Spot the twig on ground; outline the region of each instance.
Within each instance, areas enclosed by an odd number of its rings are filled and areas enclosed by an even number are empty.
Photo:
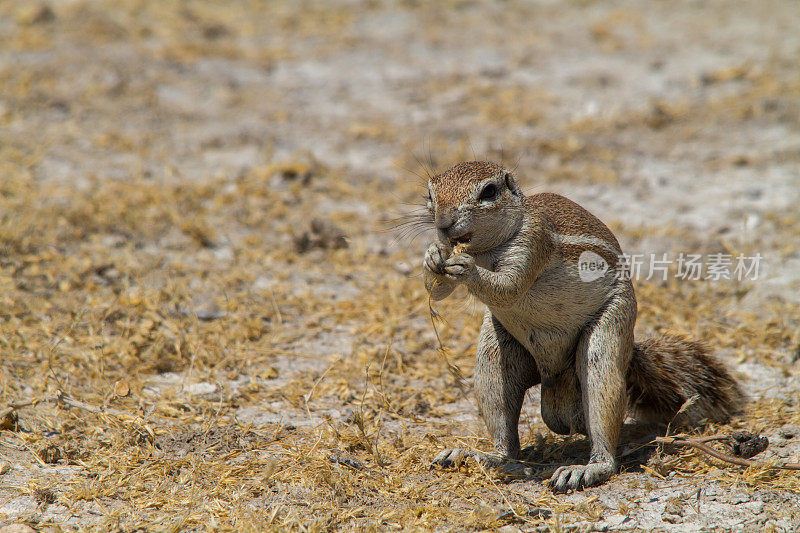
[[[138,420],[139,417],[111,407],[101,407],[86,403],[72,398],[64,392],[59,390],[54,399],[58,402],[93,413],[100,414],[109,414],[122,419],[131,420]]]
[[[710,437],[694,438],[684,436],[656,437],[653,442],[660,444],[667,444],[692,447],[720,460],[736,465],[748,467],[757,467],[769,469],[775,469],[800,471],[800,463],[794,463],[788,462],[773,464],[758,461],[754,461],[721,452],[705,444],[707,442],[723,440],[729,440],[728,436],[715,435]]]
[[[24,407],[34,406],[41,402],[51,401],[55,398],[49,397],[51,398],[37,398],[32,400],[28,400],[13,402],[9,402],[5,408],[0,409],[0,429],[16,429],[18,424],[18,417],[17,412]]]

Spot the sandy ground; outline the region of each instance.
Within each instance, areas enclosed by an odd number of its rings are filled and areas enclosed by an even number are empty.
[[[553,529],[794,531],[800,526],[798,474],[732,466],[687,450],[621,443],[627,466],[605,486],[556,497],[545,488],[546,474],[561,464],[586,459],[584,439],[555,437],[540,421],[536,389],[524,408],[522,436],[543,474],[508,484],[470,464],[455,472],[430,471],[427,464],[439,449],[456,444],[489,449],[468,390],[481,309],[460,291],[439,306],[441,339],[468,379],[462,393],[439,355],[418,268],[432,234],[397,224],[423,201],[425,176],[464,159],[493,159],[515,168],[526,190],[560,192],[587,207],[614,230],[627,253],[672,260],[667,278],[640,279],[638,337],[665,331],[680,331],[706,340],[742,380],[753,402],[728,426],[704,428],[705,435],[747,428],[770,438],[760,461],[800,461],[800,214],[800,5],[795,2],[521,2],[308,2],[62,1],[43,4],[8,0],[0,8],[0,401],[19,406],[0,434],[0,525],[19,521],[44,530],[95,529],[103,531],[319,529]],[[679,254],[761,257],[757,279],[687,280],[674,276]]]

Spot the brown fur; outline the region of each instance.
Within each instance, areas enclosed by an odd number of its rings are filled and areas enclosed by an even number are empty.
[[[431,183],[436,185],[438,202],[443,205],[457,205],[467,200],[470,187],[463,186],[469,182],[479,182],[503,172],[503,168],[495,163],[482,161],[470,161],[458,164],[444,172],[431,178]]]
[[[619,255],[611,252],[602,247],[590,245],[577,245],[564,244],[557,246],[557,250],[565,261],[571,263],[577,263],[581,255],[586,251],[590,251],[595,253],[602,257],[609,265],[611,268],[616,267],[619,260]]]
[[[684,410],[687,424],[696,424],[705,420],[723,422],[741,410],[744,397],[740,387],[721,362],[709,354],[707,347],[702,343],[690,340],[680,335],[669,334],[635,343],[634,354],[627,371],[629,406],[639,418],[657,422],[670,422],[686,402],[697,396]]]
[[[594,237],[612,245],[616,250],[621,250],[619,243],[613,234],[602,221],[568,198],[554,193],[540,193],[530,197],[529,202],[530,209],[542,211],[550,222],[556,232],[569,235]]]

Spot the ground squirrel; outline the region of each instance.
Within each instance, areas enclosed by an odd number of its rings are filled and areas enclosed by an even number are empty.
[[[461,283],[487,307],[478,341],[474,381],[476,401],[497,453],[484,454],[458,449],[443,450],[433,461],[440,466],[451,466],[467,455],[513,474],[520,450],[518,422],[526,390],[541,382],[541,416],[549,428],[559,434],[581,433],[590,437],[591,451],[588,464],[559,467],[549,482],[556,493],[603,483],[617,470],[615,454],[619,433],[628,410],[638,417],[669,422],[690,398],[683,415],[692,423],[707,419],[723,421],[741,407],[742,393],[734,378],[702,345],[673,334],[634,343],[633,330],[638,308],[631,279],[617,275],[621,248],[613,233],[595,216],[563,196],[546,192],[525,197],[511,171],[491,162],[465,162],[429,179],[428,220],[435,225],[439,241],[429,246],[423,262],[424,284],[434,300],[444,299]],[[610,268],[588,278],[578,270],[587,252]]]

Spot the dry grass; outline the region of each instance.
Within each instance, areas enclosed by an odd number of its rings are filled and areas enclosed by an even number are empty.
[[[2,198],[3,255],[2,378],[4,402],[28,397],[45,398],[58,389],[86,403],[116,409],[116,414],[98,414],[54,404],[22,409],[23,432],[3,432],[4,454],[19,464],[41,461],[40,449],[55,445],[70,474],[37,476],[15,489],[24,494],[47,488],[55,490],[57,504],[100,513],[99,529],[164,526],[174,530],[203,526],[237,529],[363,527],[439,527],[457,522],[467,528],[492,528],[509,519],[555,524],[566,517],[592,517],[601,512],[597,502],[570,504],[543,491],[534,498],[472,466],[452,475],[429,471],[428,460],[442,446],[488,447],[483,435],[448,419],[442,408],[459,399],[460,392],[437,354],[420,282],[392,272],[391,264],[409,258],[403,250],[379,257],[357,248],[324,251],[313,257],[293,253],[291,243],[251,231],[258,226],[299,223],[273,194],[248,178],[181,185],[99,181],[85,192],[43,188],[25,178],[6,181]],[[738,358],[765,360],[796,345],[796,308],[777,308],[768,327],[731,312],[741,294],[735,286],[640,284],[642,324],[683,330],[733,350]],[[713,469],[718,481],[774,489],[799,489],[796,473],[724,467],[694,452],[682,450],[676,455],[660,456],[651,467],[657,474],[706,475]],[[276,276],[295,268],[313,276],[320,259],[357,279],[363,291],[350,301],[334,301],[311,290],[297,295],[291,282],[276,283],[268,290],[253,290],[253,281],[268,263]],[[341,327],[352,332],[352,352],[335,355],[318,370],[275,381],[278,358],[302,357],[304,331],[317,333]],[[441,336],[468,375],[479,318],[458,302],[444,304]],[[730,427],[763,431],[800,421],[796,402],[758,401],[747,417]],[[187,382],[218,382],[220,392],[214,399],[192,398],[178,388],[152,392],[152,375],[175,372]],[[286,406],[286,424],[247,425],[235,422],[239,408],[274,403]],[[213,256],[220,228],[243,237],[231,244],[233,259],[222,264]],[[543,460],[545,471],[565,459],[558,450],[574,440],[549,437],[538,445],[555,447]],[[200,321],[196,301],[206,291],[220,318]],[[321,419],[317,412],[342,405],[353,408],[346,420]],[[525,516],[528,507],[549,508],[548,518]],[[128,398],[113,394],[118,380],[131,386]],[[157,245],[165,235],[180,240],[180,248]],[[234,391],[228,383],[244,375],[249,384]],[[548,433],[541,425],[527,428],[530,433]],[[497,520],[509,508],[521,513]],[[336,191],[323,186],[318,194],[335,195]]]
[[[418,268],[422,243],[400,239],[388,220],[421,197],[416,178],[374,175],[323,163],[296,148],[288,157],[273,157],[281,142],[258,141],[265,162],[225,171],[198,171],[195,159],[237,136],[214,128],[256,115],[277,138],[294,122],[302,137],[330,127],[293,106],[258,107],[284,95],[268,83],[222,88],[202,102],[222,101],[219,122],[203,123],[207,109],[177,110],[158,102],[161,84],[180,84],[193,64],[215,58],[268,73],[277,61],[306,54],[294,39],[310,39],[320,62],[357,42],[356,10],[313,3],[306,12],[262,2],[136,2],[60,5],[49,15],[22,2],[2,3],[0,12],[12,29],[0,33],[0,48],[19,55],[63,51],[65,67],[35,63],[0,68],[0,344],[0,408],[11,402],[36,401],[19,409],[19,425],[0,430],[0,459],[12,467],[0,477],[0,506],[27,496],[34,503],[14,516],[40,527],[105,531],[168,530],[494,529],[507,524],[555,529],[635,507],[636,502],[608,503],[599,490],[568,498],[551,495],[542,482],[559,465],[584,459],[587,444],[579,437],[554,437],[531,411],[525,413],[522,434],[543,474],[524,483],[510,483],[470,463],[455,472],[430,471],[429,461],[442,447],[490,448],[473,407],[440,357]],[[485,145],[488,157],[515,162],[539,184],[621,186],[631,137],[646,137],[651,153],[667,153],[676,137],[690,143],[702,125],[721,132],[753,119],[789,121],[796,112],[797,80],[780,80],[743,68],[709,73],[708,84],[745,80],[753,89],[711,102],[657,103],[650,110],[589,120],[551,123],[558,97],[514,82],[499,90],[448,74],[418,84],[441,94],[458,83],[472,98],[451,117],[487,134],[545,124],[549,135]],[[764,363],[792,376],[798,344],[799,306],[779,299],[760,302],[755,311],[739,309],[750,285],[676,282],[639,284],[639,334],[675,330],[705,339],[733,361]],[[665,449],[614,481],[612,490],[713,480],[730,489],[800,492],[796,473],[725,466],[694,451]],[[470,377],[480,314],[460,293],[435,307],[444,319],[437,329],[451,362]],[[360,116],[344,128],[348,142],[393,144],[389,159],[413,170],[422,132],[408,131],[378,116]],[[742,429],[765,433],[800,421],[797,398],[757,399],[744,417],[727,426],[705,428],[706,434]],[[769,214],[770,233],[761,244],[785,260],[797,253],[798,214],[780,211]],[[667,226],[657,237],[698,252],[761,250]],[[437,166],[474,156],[469,136],[446,131],[425,143]],[[349,247],[327,246],[323,235],[300,253],[296,244],[315,217],[346,234]],[[636,20],[609,16],[587,33],[612,52],[631,40],[613,26]],[[789,152],[710,158],[709,170],[797,159]],[[450,13],[420,7],[431,46],[447,39],[441,23]],[[623,242],[637,244],[655,230],[614,224]],[[214,131],[184,146],[172,141],[174,132],[202,130]],[[46,174],[53,161],[78,171],[66,178]],[[482,16],[456,5],[460,22],[482,22]],[[96,46],[108,53],[87,66],[81,62]],[[99,64],[124,72],[109,83]],[[493,12],[503,23],[526,19]],[[71,113],[67,126],[52,117]],[[59,390],[73,405],[53,399]],[[527,61],[521,44],[515,62]],[[132,54],[115,64],[119,50]],[[258,22],[275,20],[267,32]]]

